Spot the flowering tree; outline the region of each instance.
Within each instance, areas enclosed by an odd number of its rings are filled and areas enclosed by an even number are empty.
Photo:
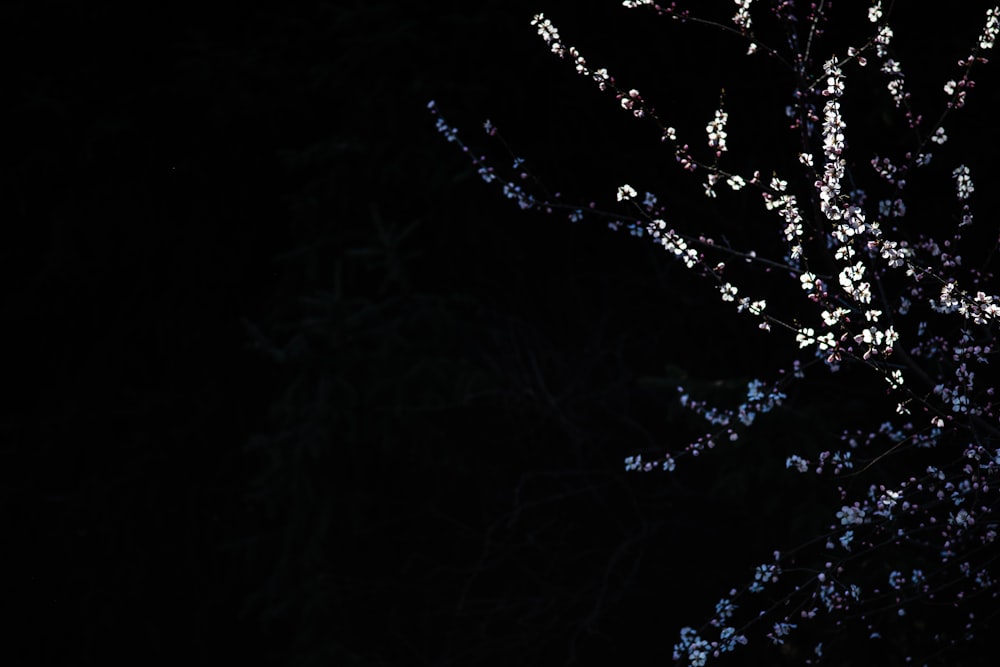
[[[793,0],[775,0],[766,8],[740,0],[722,16],[698,15],[673,3],[625,0],[624,7],[719,31],[745,45],[747,57],[765,60],[788,86],[787,126],[796,148],[792,159],[744,172],[734,166],[728,130],[733,105],[722,94],[700,140],[693,139],[636,88],[626,85],[565,42],[551,19],[540,13],[530,22],[553,53],[617,100],[623,111],[653,126],[681,169],[692,174],[707,198],[753,197],[773,222],[744,247],[673,216],[656,194],[623,182],[608,189],[609,207],[566,202],[533,179],[520,157],[504,172],[473,151],[430,103],[439,131],[468,155],[481,177],[523,209],[566,215],[571,222],[603,218],[610,227],[657,243],[675,260],[711,284],[736,317],[753,318],[764,336],[780,336],[791,352],[789,363],[748,384],[742,402],[731,406],[711,405],[679,387],[678,401],[708,422],[704,434],[677,451],[638,452],[625,459],[626,470],[682,472],[684,461],[742,437],[760,415],[775,410],[805,379],[850,376],[850,382],[877,383],[886,396],[885,411],[874,424],[844,421],[839,450],[795,452],[779,463],[791,474],[819,476],[837,490],[825,531],[808,544],[775,554],[725,594],[703,624],[683,628],[672,650],[675,662],[697,667],[759,637],[780,646],[796,637],[802,662],[814,664],[851,628],[874,640],[905,622],[923,630],[931,609],[945,607],[954,623],[915,633],[902,658],[927,660],[975,634],[984,622],[982,601],[995,600],[999,591],[991,569],[996,556],[1000,425],[988,363],[994,358],[1000,305],[991,268],[998,241],[996,223],[975,217],[971,204],[975,186],[968,158],[974,148],[948,146],[948,133],[974,99],[975,78],[1000,32],[1000,6],[984,6],[967,32],[968,45],[934,99],[918,100],[895,41],[891,8],[878,1],[841,18],[822,0],[800,8]],[[880,100],[896,118],[897,137],[879,148],[851,143],[851,78],[881,78]],[[499,130],[487,120],[486,134],[499,140]]]

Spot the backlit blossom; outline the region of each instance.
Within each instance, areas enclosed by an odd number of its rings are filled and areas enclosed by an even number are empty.
[[[746,32],[750,30],[752,22],[749,10],[753,0],[735,0],[738,9],[732,20],[742,31]]]
[[[706,132],[708,136],[708,145],[719,153],[728,151],[726,143],[727,134],[725,130],[726,123],[728,119],[728,115],[722,108],[715,111],[714,118],[710,121],[706,127]]]
[[[827,76],[826,80],[827,86],[824,94],[831,96],[838,97],[842,95],[845,89],[842,70],[835,59],[833,57],[824,64],[824,71]]]
[[[868,20],[873,23],[877,23],[881,19],[883,15],[882,8],[882,4],[880,0],[877,0],[874,4],[868,11]]]
[[[565,56],[566,48],[561,42],[559,33],[556,27],[541,12],[532,19],[531,25],[536,27],[539,36],[549,45],[552,52],[561,57]]]
[[[968,199],[971,194],[975,189],[971,178],[969,169],[966,165],[961,165],[952,172],[955,179],[958,199],[963,200]]]
[[[617,201],[629,201],[638,195],[638,192],[631,186],[626,184],[619,187],[617,193]]]
[[[808,471],[808,461],[797,455],[791,455],[786,460],[786,468],[795,468],[798,472],[803,473]]]
[[[866,515],[866,511],[856,504],[852,506],[844,506],[836,513],[836,517],[840,520],[842,525],[861,525],[865,523]]]
[[[979,48],[986,50],[991,49],[994,45],[996,37],[1000,31],[1000,6],[987,10],[987,21],[979,41]]]

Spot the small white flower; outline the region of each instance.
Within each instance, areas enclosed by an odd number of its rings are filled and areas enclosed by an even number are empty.
[[[807,472],[809,464],[805,459],[797,455],[791,455],[786,460],[786,469],[794,467],[798,472],[803,473]]]
[[[967,510],[961,508],[958,513],[950,517],[949,523],[956,524],[962,527],[967,527],[975,522],[973,518],[969,514]]]
[[[814,329],[807,327],[799,331],[796,336],[796,342],[798,342],[801,349],[815,342],[816,342]]]
[[[857,506],[844,506],[835,514],[841,521],[841,525],[859,525],[864,523],[866,514],[865,510]]]
[[[839,261],[847,261],[851,259],[855,256],[856,252],[852,246],[848,245],[839,247],[835,254],[835,258]]]
[[[846,308],[839,307],[832,311],[823,311],[821,314],[825,323],[828,327],[832,327],[839,323],[849,312]]]
[[[631,186],[627,184],[619,187],[617,193],[617,201],[628,201],[632,199],[638,195],[637,191]]]
[[[896,332],[892,326],[889,326],[884,333],[884,342],[887,348],[891,348],[899,338],[899,334]]]
[[[881,19],[883,15],[881,1],[879,0],[868,10],[868,20],[872,23],[877,23]]]
[[[887,25],[883,25],[879,30],[876,39],[876,43],[884,47],[889,45],[894,35],[892,29]]]
[[[853,539],[854,535],[853,530],[847,530],[839,539],[840,544],[845,550],[850,551],[850,545]]]

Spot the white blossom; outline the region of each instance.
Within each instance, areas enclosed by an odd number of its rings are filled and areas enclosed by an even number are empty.
[[[979,41],[979,46],[981,49],[988,50],[994,46],[995,40],[1000,30],[1000,6],[987,10],[987,21]]]
[[[868,20],[873,23],[877,23],[883,16],[881,0],[877,0],[874,4],[868,11]]]
[[[617,201],[629,201],[638,195],[638,192],[633,187],[628,184],[624,184],[618,188],[617,195]]]
[[[725,126],[728,119],[728,113],[721,109],[715,111],[714,118],[706,125],[706,132],[708,136],[708,145],[719,153],[728,151],[726,142],[727,134],[725,130]]]

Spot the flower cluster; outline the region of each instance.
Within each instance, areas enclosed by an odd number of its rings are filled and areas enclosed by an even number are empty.
[[[728,115],[723,109],[717,109],[713,118],[706,127],[706,131],[708,136],[708,146],[716,151],[717,157],[728,150],[726,143],[727,134],[725,130],[726,123],[728,119]]]
[[[880,637],[882,619],[904,617],[924,598],[958,607],[975,597],[1000,595],[991,567],[999,529],[1000,419],[990,367],[996,356],[1000,305],[991,268],[992,250],[962,236],[978,229],[971,206],[978,198],[969,164],[956,158],[945,125],[973,99],[974,76],[1000,33],[1000,6],[986,7],[984,24],[969,28],[969,50],[943,88],[948,97],[926,113],[915,110],[904,69],[892,19],[892,3],[870,2],[859,15],[871,34],[861,43],[837,45],[824,33],[829,3],[812,3],[798,11],[794,0],[774,1],[768,14],[748,0],[736,0],[736,15],[700,17],[674,3],[625,0],[624,7],[714,28],[748,44],[747,53],[764,53],[794,90],[787,108],[797,146],[783,173],[733,170],[727,123],[740,107],[720,104],[704,128],[708,142],[698,150],[682,140],[682,124],[663,117],[635,87],[620,86],[605,68],[594,68],[575,47],[567,46],[550,19],[539,13],[531,22],[551,52],[572,64],[634,118],[653,124],[683,172],[704,171],[704,192],[714,200],[751,193],[769,217],[777,214],[770,237],[780,248],[774,256],[697,230],[692,222],[675,218],[656,195],[625,184],[606,193],[616,211],[549,198],[518,160],[509,178],[474,154],[431,105],[440,133],[469,156],[480,175],[523,209],[565,213],[572,222],[604,217],[609,227],[655,242],[671,257],[709,283],[724,307],[756,320],[763,335],[784,336],[790,356],[767,376],[750,381],[736,405],[718,406],[678,386],[678,403],[708,423],[708,431],[683,446],[651,456],[626,456],[626,471],[682,471],[682,458],[707,455],[718,443],[740,440],[761,415],[780,411],[807,373],[822,380],[849,367],[852,380],[872,381],[886,397],[887,412],[874,422],[845,425],[839,450],[785,452],[775,465],[791,473],[831,479],[837,490],[818,549],[788,549],[748,574],[744,587],[732,589],[701,628],[684,627],[672,653],[676,662],[696,667],[751,640],[753,625],[771,644],[793,643],[806,626],[826,616],[839,629],[854,621],[867,637]],[[906,133],[899,151],[869,152],[848,124],[851,97],[869,60],[889,81],[879,95]],[[952,195],[929,197],[935,209],[950,201],[953,225],[936,213],[926,213],[912,184],[919,176],[922,182],[944,182]],[[791,288],[773,299],[754,275],[784,276]],[[785,46],[762,40],[764,18],[778,22]],[[803,652],[818,662],[832,641]],[[926,633],[932,642],[954,642],[943,633]],[[756,604],[770,595],[783,604]]]

